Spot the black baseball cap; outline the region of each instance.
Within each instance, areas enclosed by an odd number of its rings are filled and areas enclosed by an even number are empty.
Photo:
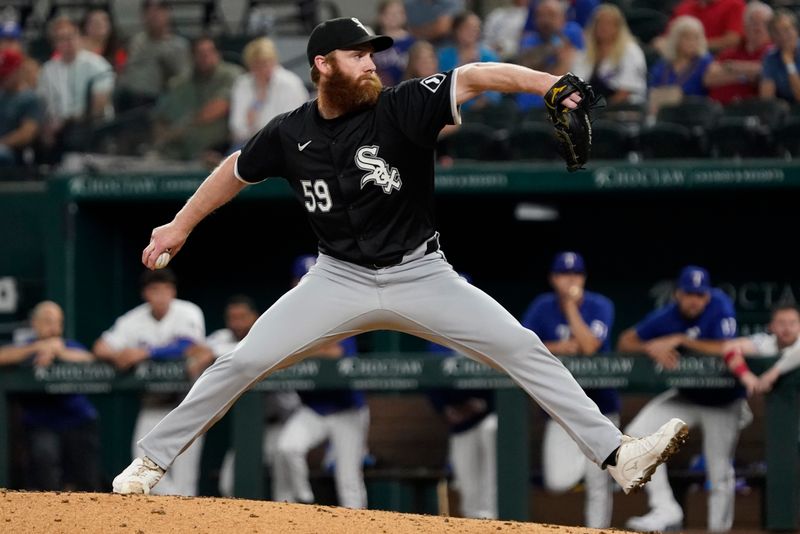
[[[307,47],[307,56],[310,66],[314,65],[314,58],[318,55],[326,55],[334,50],[341,49],[350,49],[360,45],[368,43],[372,44],[375,52],[386,50],[393,45],[393,38],[383,35],[377,35],[361,23],[356,17],[343,17],[328,20],[317,25],[310,35]]]

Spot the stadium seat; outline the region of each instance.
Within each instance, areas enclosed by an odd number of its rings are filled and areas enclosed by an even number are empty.
[[[646,116],[646,109],[643,104],[623,103],[609,104],[605,107],[598,110],[597,114],[597,118],[631,126],[638,128],[644,123]]]
[[[466,123],[461,125],[457,131],[446,138],[447,154],[456,159],[461,159],[491,161],[505,158],[505,152],[496,133],[491,127],[478,123]]]
[[[643,52],[645,56],[646,64],[648,72],[652,69],[655,64],[662,58],[661,53],[654,47],[648,44],[644,44],[642,47]]]
[[[590,157],[592,159],[627,159],[630,152],[630,140],[629,131],[624,125],[608,120],[597,119],[592,125],[592,147]]]
[[[789,117],[782,125],[775,129],[773,133],[777,148],[780,155],[795,158],[800,158],[800,117]]]
[[[744,100],[735,101],[725,106],[723,112],[725,117],[751,118],[755,119],[761,124],[771,129],[780,126],[789,114],[789,106],[785,101],[778,99],[749,98]]]
[[[693,131],[699,129],[707,130],[714,126],[716,122],[722,114],[722,107],[720,103],[707,97],[699,96],[685,96],[680,103],[672,105],[665,105],[660,108],[657,115],[657,121],[683,125]]]
[[[559,157],[552,126],[541,122],[525,122],[514,128],[510,133],[508,139],[508,148],[511,159],[518,161],[532,161],[552,160]]]
[[[528,122],[537,123],[543,123],[541,122],[549,123],[549,119],[545,108],[535,107],[523,112],[518,115],[519,120],[516,122],[519,124],[523,124]]]
[[[657,114],[657,122],[675,124],[683,126],[689,130],[693,137],[692,153],[696,156],[704,155],[709,152],[707,134],[715,125],[722,114],[722,107],[720,103],[707,97],[697,96],[687,96],[678,104],[661,106]]]
[[[776,156],[776,149],[772,144],[769,128],[753,117],[726,117],[720,119],[709,133],[709,140],[713,154],[717,157],[759,158]]]
[[[637,8],[647,8],[659,11],[659,12],[668,14],[672,12],[674,8],[679,2],[679,0],[632,0],[630,7]]]
[[[656,123],[642,130],[639,135],[640,152],[645,159],[654,159],[665,158],[678,159],[697,156],[701,154],[695,138],[689,128],[683,125],[670,123]]]
[[[309,34],[320,21],[342,16],[338,4],[330,0],[248,0],[245,5],[240,31],[242,33],[249,33],[254,30],[259,33],[264,32],[279,35],[296,35]],[[259,12],[263,14],[265,10],[279,15],[269,22],[266,27],[259,28],[247,27],[253,22],[253,18],[259,16]]]
[[[666,13],[647,7],[633,7],[625,13],[628,24],[633,35],[637,37],[640,42],[645,43],[649,43],[652,39],[661,34],[666,27],[669,17]]]
[[[499,103],[485,106],[477,110],[469,109],[462,111],[462,118],[465,123],[480,123],[488,126],[495,130],[510,130],[518,121],[519,111],[514,101],[509,99],[504,98]]]

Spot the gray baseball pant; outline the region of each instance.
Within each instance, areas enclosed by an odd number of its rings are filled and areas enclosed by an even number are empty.
[[[163,468],[168,468],[176,457],[226,413],[242,393],[271,373],[314,354],[320,345],[373,330],[396,330],[436,342],[479,361],[490,363],[506,372],[518,384],[556,421],[560,423],[588,458],[599,465],[621,444],[621,432],[600,411],[558,359],[549,352],[536,334],[525,328],[495,300],[467,282],[456,273],[440,251],[427,254],[424,244],[405,256],[399,265],[374,270],[320,254],[318,261],[296,287],[281,297],[258,319],[249,333],[232,352],[219,358],[197,380],[183,401],[138,443],[148,457]]]

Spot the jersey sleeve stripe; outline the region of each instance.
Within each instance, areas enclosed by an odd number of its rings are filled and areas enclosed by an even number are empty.
[[[248,185],[252,185],[256,183],[260,183],[264,179],[257,181],[259,182],[253,182],[246,180],[242,178],[239,172],[238,166],[239,160],[239,156],[237,153],[237,157],[234,166],[234,174],[237,179],[242,182]]]
[[[451,112],[454,124],[459,126],[462,122],[460,111],[460,107],[457,102],[457,80],[459,69],[457,68],[452,71],[452,78],[450,86],[450,96]]]

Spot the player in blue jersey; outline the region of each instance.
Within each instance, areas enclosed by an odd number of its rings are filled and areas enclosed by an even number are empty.
[[[314,498],[308,475],[307,452],[329,439],[334,463],[334,475],[339,504],[348,508],[366,508],[367,502],[366,490],[363,477],[363,464],[369,420],[369,413],[364,393],[360,391],[346,390],[299,392],[302,404],[287,420],[278,440],[273,476],[289,484],[275,484],[273,499],[280,501],[312,503]],[[326,358],[355,357],[357,350],[355,338],[351,337],[341,341],[329,343],[319,348],[313,356]],[[295,259],[293,270],[296,285],[316,262],[316,256],[306,255]]]
[[[674,301],[650,314],[620,336],[618,350],[626,352],[644,352],[663,368],[672,369],[678,366],[681,352],[699,352],[721,357],[725,342],[736,335],[736,322],[733,302],[721,290],[711,287],[709,273],[703,268],[689,265],[683,269],[678,278]],[[645,435],[660,422],[676,415],[692,426],[701,426],[703,433],[703,453],[706,459],[710,487],[707,526],[710,531],[727,531],[732,527],[735,492],[735,480],[732,460],[740,429],[740,423],[745,404],[743,387],[738,386],[727,389],[704,389],[692,388],[670,389],[649,402],[629,425],[626,432],[632,436]],[[645,515],[628,519],[627,528],[644,531],[661,531],[680,526],[683,520],[683,511],[675,499],[667,478],[666,467],[657,468],[647,489],[650,511]]]
[[[614,305],[609,299],[597,293],[585,291],[586,273],[584,260],[580,254],[573,252],[563,252],[556,255],[551,267],[550,282],[554,291],[541,295],[534,300],[523,317],[522,324],[536,333],[550,351],[557,355],[579,355],[590,356],[610,350],[609,334],[614,318]],[[608,473],[586,459],[562,427],[549,418],[545,425],[542,466],[545,486],[552,491],[565,492],[574,487],[582,478],[586,482],[585,521],[587,526],[594,528],[607,528],[610,524],[613,499],[611,479]],[[619,425],[620,400],[615,389],[591,389],[586,393],[598,406],[601,412],[615,424]]]
[[[97,491],[100,487],[99,452],[100,445],[97,424],[97,412],[86,396],[78,394],[25,393],[17,396],[23,411],[23,422],[28,453],[24,483],[25,489]],[[79,342],[63,337],[64,316],[61,307],[53,301],[43,301],[36,305],[31,314],[32,337],[25,339],[21,343],[0,347],[0,366],[18,364],[43,369],[55,362],[87,363],[94,360],[93,355]]]

